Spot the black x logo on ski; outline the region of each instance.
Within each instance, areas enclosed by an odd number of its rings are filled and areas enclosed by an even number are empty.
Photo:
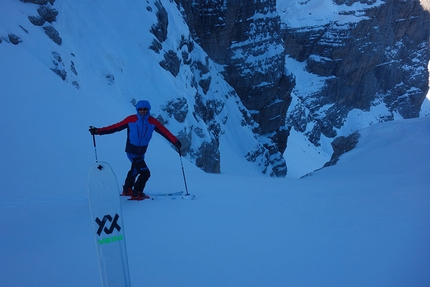
[[[97,234],[100,236],[103,230],[106,234],[111,234],[114,230],[115,227],[119,232],[121,228],[117,222],[119,218],[119,215],[117,214],[116,213],[113,219],[112,218],[110,215],[105,215],[101,221],[99,218],[96,218],[96,222],[99,226],[98,231],[97,229]],[[112,223],[109,229],[106,227],[105,226],[107,220]]]

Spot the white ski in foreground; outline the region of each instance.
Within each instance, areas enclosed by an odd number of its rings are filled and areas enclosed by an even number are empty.
[[[90,168],[88,179],[88,198],[98,258],[102,285],[104,287],[112,286],[127,287],[131,287],[123,221],[122,220],[122,213],[120,200],[118,194],[118,187],[116,177],[110,165],[106,162],[96,162]]]

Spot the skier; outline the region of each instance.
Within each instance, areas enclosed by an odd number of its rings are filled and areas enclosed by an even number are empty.
[[[150,115],[151,106],[149,102],[145,100],[140,100],[136,105],[137,114],[128,116],[123,120],[112,125],[101,128],[97,128],[90,126],[89,130],[92,135],[101,135],[114,133],[123,130],[127,128],[127,138],[125,151],[131,163],[131,167],[124,182],[122,195],[127,196],[131,196],[130,200],[141,200],[149,198],[143,191],[150,176],[150,172],[145,162],[144,157],[150,140],[154,131],[160,134],[173,144],[179,151],[181,147],[181,142],[165,127],[156,119]]]

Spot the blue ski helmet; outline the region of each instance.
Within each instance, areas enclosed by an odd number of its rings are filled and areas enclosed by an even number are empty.
[[[145,100],[141,100],[137,102],[135,106],[136,108],[137,113],[139,109],[143,109],[144,108],[148,109],[148,113],[150,112],[151,108],[151,106],[149,102]]]

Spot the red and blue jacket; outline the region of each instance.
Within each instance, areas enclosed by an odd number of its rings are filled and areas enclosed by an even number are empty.
[[[173,144],[175,144],[178,140],[173,134],[156,119],[150,115],[151,105],[146,101],[139,101],[136,105],[136,110],[147,107],[148,111],[145,116],[141,116],[138,111],[137,114],[128,116],[123,120],[115,124],[98,129],[97,133],[101,135],[114,133],[122,130],[127,129],[127,138],[125,151],[132,154],[141,155],[145,154],[148,145],[152,137],[153,132],[155,131],[161,135]]]

